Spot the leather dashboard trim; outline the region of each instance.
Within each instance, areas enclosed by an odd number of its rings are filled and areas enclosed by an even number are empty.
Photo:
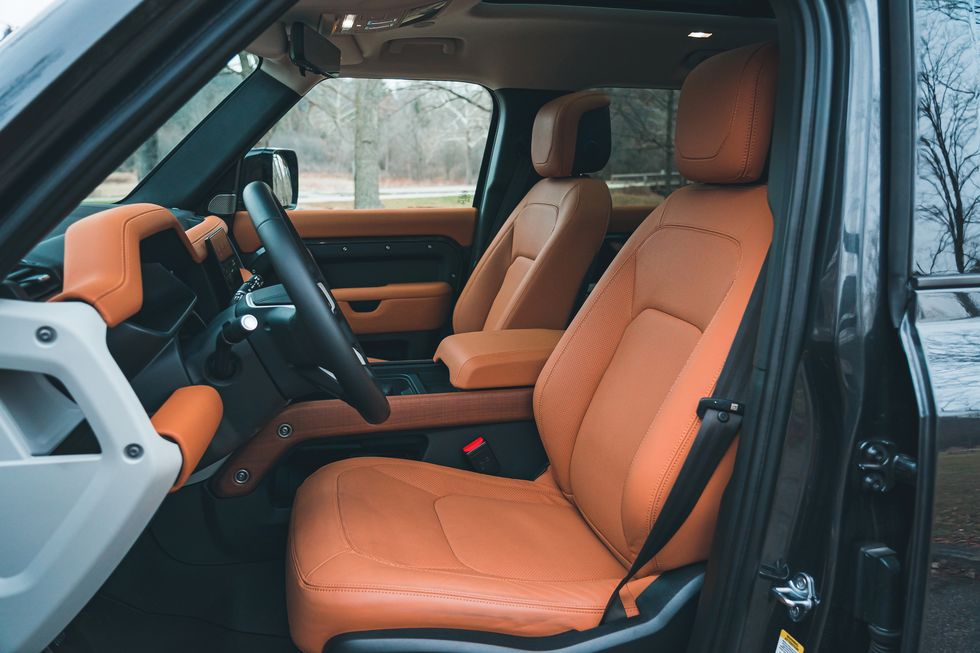
[[[169,229],[173,230],[195,262],[201,263],[207,256],[206,237],[220,227],[213,221],[222,222],[213,216],[186,232],[169,210],[153,204],[133,204],[120,206],[88,216],[72,224],[65,232],[63,286],[61,292],[50,301],[82,301],[91,305],[98,311],[108,326],[116,326],[139,312],[142,306],[143,294],[140,260],[140,244],[142,240]]]
[[[190,242],[195,254],[196,260],[203,261],[207,256],[207,241],[213,234],[219,231],[223,231],[227,233],[228,228],[225,222],[216,216],[211,215],[204,218],[202,222],[186,230],[186,234]]]
[[[254,490],[272,467],[292,448],[305,441],[340,436],[359,435],[531,420],[533,416],[531,387],[514,389],[399,396],[389,397],[391,415],[385,423],[374,425],[366,423],[355,410],[340,400],[325,400],[299,403],[285,409],[256,435],[234,452],[214,479],[213,490],[220,497],[242,496]],[[238,469],[247,469],[248,477],[245,483],[236,483],[234,477]],[[287,422],[293,429],[285,439],[278,435],[278,427]]]
[[[301,237],[308,239],[358,238],[363,237],[377,238],[411,236],[440,236],[448,238],[465,247],[471,244],[478,211],[472,207],[455,208],[385,209],[303,209],[286,211]],[[240,249],[246,252],[254,252],[260,247],[261,243],[247,212],[237,212],[234,217],[233,234]]]
[[[183,460],[180,472],[170,492],[178,490],[186,481],[198,464],[210,444],[222,418],[223,406],[219,393],[212,387],[205,384],[178,388],[151,417],[151,424],[161,436],[174,442],[179,446]]]

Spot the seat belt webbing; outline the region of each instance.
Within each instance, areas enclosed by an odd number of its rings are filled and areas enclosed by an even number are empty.
[[[728,356],[716,384],[714,397],[701,399],[697,411],[702,422],[686,459],[656,521],[627,573],[618,584],[607,603],[603,616],[602,623],[620,620],[627,616],[619,593],[629,581],[666,546],[690,515],[719,464],[739,431],[742,421],[745,405],[733,397],[743,397],[749,386],[759,326],[766,268],[767,264],[763,263]]]

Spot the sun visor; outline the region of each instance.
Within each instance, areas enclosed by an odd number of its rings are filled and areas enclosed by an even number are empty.
[[[279,59],[287,54],[287,41],[285,29],[282,24],[277,22],[272,25],[263,32],[251,43],[246,47],[246,51],[264,59]]]

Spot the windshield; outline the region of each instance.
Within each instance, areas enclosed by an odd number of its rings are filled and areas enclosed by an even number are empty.
[[[116,169],[105,178],[85,199],[84,203],[111,203],[123,199],[209,114],[247,77],[258,67],[258,57],[245,53],[241,53],[228,61],[224,67],[182,107]]]
[[[34,0],[30,2],[0,2],[0,42],[10,36],[16,31],[24,27],[51,5],[54,0]]]

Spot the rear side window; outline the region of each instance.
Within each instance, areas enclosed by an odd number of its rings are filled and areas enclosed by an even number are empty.
[[[917,173],[915,187],[914,251],[913,270],[918,275],[980,273],[980,133],[977,128],[980,117],[980,44],[977,39],[978,17],[974,2],[949,2],[933,0],[918,0],[916,4],[917,112]]]
[[[433,208],[471,206],[491,123],[493,104],[489,92],[480,85],[456,82],[358,79],[329,79],[315,86],[257,145],[295,149],[300,163],[298,209]]]
[[[613,206],[638,206],[655,207],[671,192],[685,183],[677,171],[674,160],[674,136],[678,91],[666,89],[599,88],[611,98],[610,112],[612,144],[610,160],[597,176],[605,181],[610,189]]]

